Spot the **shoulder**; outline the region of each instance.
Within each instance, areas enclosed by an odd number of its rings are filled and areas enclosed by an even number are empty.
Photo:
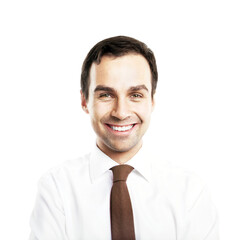
[[[157,164],[154,164],[152,168],[153,172],[153,175],[156,175],[162,182],[167,183],[174,183],[179,185],[186,186],[185,187],[190,185],[195,188],[201,187],[205,184],[201,177],[194,172],[190,170],[177,166],[176,166],[169,162],[161,162]]]
[[[62,179],[71,178],[71,176],[75,176],[75,177],[79,174],[88,170],[90,155],[90,153],[75,159],[67,160],[56,166],[51,167],[47,172],[43,173],[39,180],[39,185],[40,183],[51,182],[55,182]]]
[[[153,175],[157,183],[159,182],[160,187],[161,191],[163,191],[165,195],[170,196],[173,200],[177,199],[178,200],[183,200],[186,208],[190,209],[195,202],[201,195],[205,195],[209,194],[209,192],[205,182],[199,175],[194,172],[187,169],[181,167],[175,166],[169,162],[164,162],[159,164],[155,164],[153,167]]]

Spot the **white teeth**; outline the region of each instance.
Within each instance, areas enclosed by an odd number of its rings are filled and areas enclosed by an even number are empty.
[[[118,127],[114,126],[110,126],[113,130],[118,131],[126,131],[131,129],[134,125],[128,125],[130,126]]]

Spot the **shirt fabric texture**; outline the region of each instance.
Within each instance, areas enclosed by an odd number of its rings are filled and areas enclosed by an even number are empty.
[[[136,240],[218,240],[218,220],[215,208],[212,203],[208,189],[199,177],[192,173],[183,169],[175,167],[163,160],[163,156],[156,156],[156,152],[150,153],[144,145],[135,156],[125,164],[131,165],[135,169],[128,175],[127,184],[132,204],[135,232]],[[84,157],[66,162],[44,174],[38,182],[38,191],[34,208],[30,219],[31,233],[28,240],[111,240],[110,211],[110,195],[114,173],[109,169],[119,164],[106,155],[95,145],[92,151]],[[157,159],[162,159],[158,162],[163,164],[157,165]]]

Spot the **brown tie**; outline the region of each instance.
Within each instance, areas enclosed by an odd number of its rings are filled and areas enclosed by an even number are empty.
[[[127,178],[129,174],[133,169],[133,167],[126,165],[119,165],[110,169],[113,171],[113,184],[111,192],[110,208],[111,216],[111,226],[112,240],[135,240],[134,226],[133,219],[133,215],[131,203],[126,183]]]

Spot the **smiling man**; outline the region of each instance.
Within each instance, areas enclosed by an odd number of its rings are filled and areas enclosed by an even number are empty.
[[[83,109],[90,117],[92,125],[97,137],[92,151],[83,157],[75,160],[68,161],[62,165],[49,171],[40,179],[36,203],[31,218],[31,230],[30,240],[43,240],[118,239],[151,239],[188,240],[218,240],[218,223],[215,209],[212,204],[206,187],[198,177],[187,171],[174,167],[167,163],[163,156],[157,156],[155,147],[144,146],[142,139],[149,125],[152,112],[154,108],[154,97],[156,89],[158,76],[155,58],[152,51],[143,43],[130,37],[119,36],[103,40],[96,44],[87,55],[82,68],[81,81],[81,104]],[[158,167],[156,159],[162,159],[165,164]]]
[[[90,70],[89,75],[90,84],[89,85],[89,93],[87,99],[85,93],[81,90],[82,102],[82,106],[85,111],[90,114],[92,125],[97,135],[97,144],[100,149],[113,160],[119,163],[125,163],[137,153],[142,144],[142,138],[149,125],[151,115],[154,105],[152,90],[151,73],[149,65],[147,61],[142,55],[132,52],[121,57],[107,56],[103,56],[100,64],[93,63]]]

